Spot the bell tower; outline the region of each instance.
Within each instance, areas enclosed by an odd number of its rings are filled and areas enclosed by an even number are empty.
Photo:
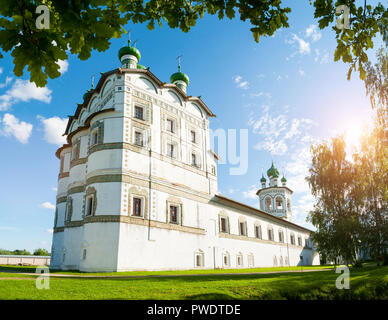
[[[260,208],[261,210],[280,218],[282,218],[290,222],[292,218],[291,201],[291,196],[293,192],[291,189],[287,187],[287,179],[283,176],[280,181],[281,185],[278,183],[279,177],[279,172],[272,161],[272,166],[268,169],[267,174],[269,181],[267,186],[267,180],[263,174],[260,181],[262,188],[258,190],[256,194],[259,196],[260,202]]]

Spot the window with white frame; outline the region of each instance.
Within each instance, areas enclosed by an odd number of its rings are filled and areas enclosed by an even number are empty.
[[[229,233],[229,227],[228,218],[225,216],[221,216],[219,222],[220,220],[220,232],[225,233]]]
[[[199,168],[200,166],[200,160],[198,155],[194,152],[192,152],[191,155],[191,165],[196,167]]]
[[[243,256],[240,252],[237,256],[237,267],[242,267],[243,265]]]
[[[93,195],[89,195],[88,197],[87,195],[86,202],[86,216],[91,216],[93,213],[94,201],[94,197]]]
[[[132,210],[131,215],[137,217],[143,217],[144,215],[144,197],[137,196],[133,196],[132,199]]]
[[[282,230],[279,230],[278,234],[279,236],[279,242],[283,243],[284,241],[284,234]]]
[[[134,116],[135,118],[140,120],[144,120],[144,107],[139,106],[135,106],[134,111]]]
[[[223,255],[223,266],[226,267],[230,267],[230,256],[228,252],[225,252]]]
[[[60,159],[60,173],[63,173],[64,169],[64,156],[61,156]]]
[[[180,206],[178,205],[173,204],[169,204],[169,222],[175,224],[180,224]]]
[[[175,133],[176,123],[174,119],[168,118],[166,121],[166,129],[168,132]]]
[[[216,175],[216,168],[213,164],[211,167],[211,173],[214,175]]]
[[[90,138],[90,146],[92,146],[96,144],[98,144],[98,128],[95,128],[92,132]]]
[[[255,237],[258,239],[262,239],[262,232],[261,225],[256,224],[255,227]]]
[[[87,249],[83,249],[83,254],[82,259],[85,260],[86,260],[87,253]]]
[[[204,267],[204,254],[202,250],[199,250],[195,252],[195,267],[200,268],[200,267]]]
[[[239,232],[241,236],[247,236],[247,225],[246,221],[241,221],[240,219],[239,224]]]
[[[254,267],[254,257],[253,253],[250,253],[248,256],[248,267]]]
[[[274,232],[272,227],[270,225],[268,228],[268,240],[273,241],[274,241]]]
[[[290,239],[290,243],[293,245],[295,245],[295,235],[292,233],[291,232]]]
[[[302,246],[302,240],[301,236],[298,236],[298,245],[301,246]]]
[[[134,143],[135,145],[143,147],[144,145],[144,136],[143,132],[139,131],[140,130],[135,130],[134,133]]]
[[[167,151],[166,149],[167,156],[168,156],[175,159],[177,154],[176,145],[173,143],[167,143],[166,147]]]
[[[190,139],[192,143],[196,143],[197,142],[196,139],[196,132],[193,130],[191,130],[190,133]]]

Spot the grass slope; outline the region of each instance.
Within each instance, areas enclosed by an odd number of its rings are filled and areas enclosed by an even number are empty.
[[[335,286],[335,281],[338,276],[334,271],[316,272],[302,272],[254,275],[249,273],[242,275],[212,275],[159,278],[138,278],[116,279],[112,278],[104,279],[76,278],[50,278],[50,290],[38,290],[35,286],[35,280],[0,280],[0,299],[137,299],[272,299],[388,299],[388,267],[366,267],[358,269],[351,269],[351,277],[350,290],[338,290]],[[5,273],[0,273],[0,277],[4,277]]]

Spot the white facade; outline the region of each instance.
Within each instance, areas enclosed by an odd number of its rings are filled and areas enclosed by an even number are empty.
[[[209,127],[209,117],[214,116],[200,98],[188,96],[174,84],[164,84],[148,70],[132,68],[117,69],[103,74],[96,88],[86,96],[83,104],[79,105],[74,116],[70,117],[67,131],[68,143],[60,148],[56,153],[61,162],[58,184],[57,204],[53,238],[51,267],[55,269],[90,271],[160,270],[206,268],[240,268],[319,264],[319,257],[312,247],[309,238],[310,231],[293,223],[217,194],[217,182],[216,157],[210,148]]]

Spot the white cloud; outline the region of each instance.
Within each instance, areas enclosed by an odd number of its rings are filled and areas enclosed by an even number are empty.
[[[52,187],[52,191],[58,192],[56,191],[58,191],[57,187]]]
[[[24,144],[26,144],[30,138],[33,126],[32,124],[22,121],[21,121],[13,115],[8,113],[6,113],[1,121],[1,118],[0,121],[3,125],[0,129],[0,134],[4,136],[13,136],[20,142]]]
[[[301,69],[299,69],[298,72],[301,76],[304,76],[305,75],[305,71]]]
[[[47,229],[46,231],[51,234],[53,234],[53,229]]]
[[[59,72],[62,74],[65,74],[63,73],[67,72],[69,64],[67,60],[58,60],[57,62],[60,66]]]
[[[321,39],[322,35],[319,31],[317,25],[311,25],[306,29],[305,33],[307,38],[309,38],[311,37],[313,42],[315,42]]]
[[[262,108],[261,117],[257,119],[252,113],[247,124],[252,128],[252,132],[260,136],[260,141],[254,145],[254,149],[268,151],[273,155],[283,155],[288,151],[290,142],[295,146],[302,138],[306,140],[306,130],[309,130],[316,123],[310,119],[304,118],[295,118],[289,119],[285,113],[283,114],[275,115],[271,114],[268,106],[264,105]],[[288,106],[284,109],[288,110]]]
[[[243,80],[242,76],[238,75],[234,77],[233,78],[233,79],[236,84],[238,88],[244,89],[248,89],[249,85],[249,82],[247,81],[243,81]]]
[[[41,121],[44,127],[44,137],[47,142],[53,144],[59,145],[59,146],[66,143],[66,137],[61,135],[65,134],[64,133],[67,125],[68,119],[64,118],[60,118],[55,116],[47,119],[40,116],[38,116],[38,117]]]
[[[11,88],[4,93],[6,94],[0,95],[0,110],[6,110],[12,105],[21,101],[23,102],[27,102],[31,100],[36,100],[47,103],[51,103],[51,95],[52,91],[46,87],[40,88],[35,85],[35,83],[32,83],[27,80],[16,79]]]
[[[287,42],[291,44],[292,44],[296,42],[298,46],[298,52],[301,54],[309,54],[311,51],[309,42],[306,41],[301,38],[299,38],[296,34],[292,34],[292,39]]]
[[[56,206],[50,202],[44,202],[40,204],[39,207],[42,208],[46,209],[55,210]]]
[[[257,185],[252,185],[249,190],[245,191],[242,192],[243,197],[249,199],[256,199],[259,197],[256,194],[259,188]]]
[[[322,55],[319,49],[315,49],[315,56],[314,61],[321,64],[325,64],[329,62],[329,54],[326,49],[323,53]]]

